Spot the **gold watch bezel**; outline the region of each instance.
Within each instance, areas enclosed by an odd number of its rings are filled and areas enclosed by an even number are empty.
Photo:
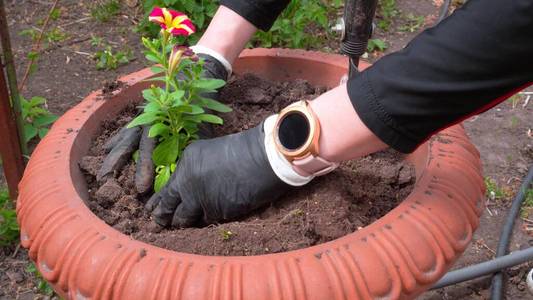
[[[318,120],[316,116],[309,106],[308,101],[298,101],[282,109],[277,118],[273,135],[275,144],[278,150],[291,162],[296,159],[304,158],[311,154],[317,156],[319,147],[320,128]],[[280,142],[278,133],[280,124],[291,113],[298,113],[304,116],[308,122],[309,126],[309,134],[305,143],[300,147],[294,150],[287,149]]]

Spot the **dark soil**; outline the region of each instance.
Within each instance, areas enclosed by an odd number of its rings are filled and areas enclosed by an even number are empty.
[[[99,187],[94,176],[104,157],[103,146],[116,130],[122,127],[132,118],[133,110],[127,109],[117,120],[106,123],[101,135],[97,137],[89,155],[83,158],[80,166],[88,175],[90,194],[89,207],[108,224],[135,239],[176,251],[208,255],[254,255],[287,251],[307,247],[329,241],[353,232],[383,216],[409,194],[415,179],[413,168],[402,161],[400,155],[392,151],[380,153],[355,161],[346,162],[330,175],[316,179],[309,185],[291,192],[270,206],[238,221],[199,228],[175,229],[162,229],[150,220],[150,215],[142,209],[145,198],[137,197],[133,182],[135,167],[133,161],[114,177]],[[250,128],[288,104],[300,99],[313,99],[325,89],[314,88],[304,81],[276,83],[263,80],[253,75],[246,75],[232,79],[221,94],[221,101],[232,106],[233,112],[223,115],[225,123],[216,130],[218,135],[228,134]]]

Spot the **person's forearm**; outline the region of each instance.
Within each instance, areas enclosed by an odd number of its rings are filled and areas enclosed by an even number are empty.
[[[208,48],[220,54],[231,64],[233,63],[253,35],[258,30],[255,26],[234,11],[229,9],[224,6],[220,6],[204,34],[198,42],[197,45]]]
[[[380,140],[365,126],[354,109],[347,93],[346,84],[344,84],[327,92],[310,102],[311,108],[319,120],[321,132],[319,142],[319,148],[320,156],[330,161],[338,162],[358,158],[371,153],[384,149],[388,146]]]
[[[529,0],[502,1],[498,0],[471,0],[438,25],[425,31],[417,37],[403,50],[384,57],[356,77],[348,81],[348,91],[351,100],[361,119],[368,128],[390,146],[402,152],[410,152],[435,132],[465,119],[472,115],[485,111],[533,82],[533,1]]]

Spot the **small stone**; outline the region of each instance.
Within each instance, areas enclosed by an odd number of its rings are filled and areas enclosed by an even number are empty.
[[[80,168],[84,171],[91,175],[96,176],[97,173],[102,163],[102,159],[101,157],[93,156],[84,156],[81,160],[79,164]]]
[[[160,233],[163,229],[163,227],[156,223],[152,221],[147,226],[147,230],[152,233]]]
[[[402,167],[400,170],[398,177],[398,184],[401,185],[407,184],[411,182],[412,178],[411,171],[410,169],[406,167]]]
[[[122,194],[122,189],[114,179],[109,179],[106,183],[99,188],[95,195],[99,203],[102,207],[107,208],[111,207],[115,202]]]
[[[246,96],[247,103],[256,104],[267,104],[271,102],[272,100],[270,96],[269,98],[261,88],[257,88],[253,87],[255,88],[251,88],[247,91]]]

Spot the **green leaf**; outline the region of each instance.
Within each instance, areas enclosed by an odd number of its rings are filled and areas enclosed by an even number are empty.
[[[153,54],[151,53],[147,53],[145,56],[147,60],[157,63],[161,63],[160,59]]]
[[[147,79],[147,81],[159,81],[166,82],[166,77],[164,76],[157,76],[159,77],[155,77]]]
[[[43,97],[35,96],[30,99],[30,105],[33,106],[37,106],[46,102],[46,99]]]
[[[183,102],[182,100],[185,93],[185,91],[181,90],[177,90],[177,91],[170,93],[169,96],[170,103],[172,103],[172,106],[178,106],[183,104]]]
[[[152,138],[157,136],[160,135],[162,136],[169,132],[169,127],[166,125],[162,123],[157,123],[153,125],[150,128],[148,136]]]
[[[158,98],[154,95],[154,91],[151,89],[146,89],[142,91],[143,98],[148,101],[150,102],[158,100],[156,99]]]
[[[44,138],[44,137],[48,132],[49,131],[48,128],[40,128],[38,131],[38,135],[40,139]]]
[[[172,136],[166,139],[155,148],[152,157],[153,161],[155,165],[168,165],[172,163],[176,162],[177,158],[179,154],[179,138],[176,136]]]
[[[161,73],[165,72],[165,69],[159,66],[154,66],[149,69],[155,74]]]
[[[211,110],[218,112],[225,113],[233,111],[230,107],[215,100],[207,98],[201,98],[200,102],[202,106]]]
[[[159,192],[166,184],[170,178],[171,174],[171,170],[169,166],[164,166],[164,168],[158,172],[155,178],[154,186],[154,190],[155,192]]]
[[[200,114],[205,112],[205,110],[199,106],[197,105],[187,105],[192,109],[188,112],[187,113],[195,115]]]
[[[201,114],[194,117],[198,119],[198,120],[206,122],[215,124],[219,124],[219,125],[223,124],[223,120],[219,117],[215,115],[209,114]]]
[[[161,107],[158,102],[156,102],[155,101],[147,104],[144,108],[144,112],[149,112],[153,113],[158,112],[160,111]]]
[[[154,112],[145,112],[138,116],[129,123],[127,127],[130,128],[137,126],[151,123],[159,118],[158,114]]]
[[[202,80],[195,81],[193,84],[194,87],[206,90],[210,90],[214,91],[224,86],[227,83],[223,80],[217,79],[200,79]]]
[[[46,126],[53,123],[54,122],[58,119],[58,117],[52,114],[47,114],[35,118],[33,121],[33,125],[36,127],[41,127]]]
[[[23,130],[24,134],[24,140],[26,143],[28,142],[38,134],[38,130],[31,124],[24,124]]]

